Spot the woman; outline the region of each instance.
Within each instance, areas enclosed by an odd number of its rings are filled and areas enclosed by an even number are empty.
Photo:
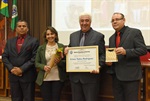
[[[36,82],[40,87],[42,98],[43,96],[43,101],[60,101],[60,97],[63,84],[66,78],[65,65],[65,60],[63,60],[63,53],[61,56],[54,59],[55,61],[54,65],[51,67],[50,68],[50,63],[52,55],[56,54],[56,50],[64,47],[64,45],[60,43],[58,43],[58,34],[54,27],[47,27],[44,33],[45,43],[38,48],[35,61],[35,64],[39,71],[38,74]]]

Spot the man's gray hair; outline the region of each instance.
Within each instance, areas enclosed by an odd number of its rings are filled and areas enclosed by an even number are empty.
[[[84,12],[80,14],[79,17],[79,22],[81,17],[87,15],[85,16],[89,16],[89,17],[92,22],[92,18],[91,13],[85,12]]]

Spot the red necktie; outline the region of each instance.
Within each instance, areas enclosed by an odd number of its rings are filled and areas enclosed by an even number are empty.
[[[17,42],[17,48],[19,54],[24,40],[22,37],[21,37],[20,36]]]
[[[120,32],[117,32],[116,41],[116,48],[119,46],[120,42]]]

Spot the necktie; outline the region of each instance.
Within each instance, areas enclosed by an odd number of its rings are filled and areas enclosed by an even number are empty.
[[[119,46],[120,42],[120,32],[117,32],[116,41],[116,48]]]
[[[80,41],[80,46],[84,46],[85,37],[85,33],[83,33],[83,35]]]
[[[20,37],[17,42],[18,47],[17,45],[18,52],[19,54],[24,40],[22,37]]]

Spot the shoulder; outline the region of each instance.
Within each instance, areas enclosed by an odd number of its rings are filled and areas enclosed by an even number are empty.
[[[140,29],[135,28],[127,27],[125,31],[125,33],[129,34],[131,38],[132,37],[135,38],[143,35],[142,34],[142,33]]]
[[[39,40],[37,38],[30,35],[27,35],[27,38],[30,38],[30,40],[37,41]]]
[[[46,47],[46,43],[45,43],[41,45],[37,48],[40,49],[45,48]]]
[[[96,36],[104,37],[104,33],[103,35],[102,33],[95,30],[91,29],[90,33],[91,33]]]
[[[26,39],[28,43],[29,43],[35,46],[36,47],[38,47],[40,44],[39,40],[36,38],[32,36],[28,35],[27,36],[26,38],[28,39]]]
[[[37,52],[40,52],[46,49],[46,44],[42,44],[44,45],[40,45],[37,50]]]
[[[8,41],[12,41],[17,39],[17,37],[14,37],[7,40]]]
[[[102,33],[95,30],[93,30],[93,32],[100,35],[105,35],[103,34]]]
[[[15,40],[17,40],[17,37],[12,37],[14,38],[11,38],[7,40],[7,44],[10,43],[10,44],[14,43]]]
[[[79,30],[77,31],[76,31],[70,34],[71,35],[75,35],[80,34],[80,30]]]
[[[136,28],[128,27],[127,25],[126,30],[132,31],[136,31],[141,32],[141,30]]]
[[[58,47],[64,47],[64,44],[60,43],[56,43],[58,44]]]
[[[115,37],[115,32],[109,37],[109,41],[110,40]]]

